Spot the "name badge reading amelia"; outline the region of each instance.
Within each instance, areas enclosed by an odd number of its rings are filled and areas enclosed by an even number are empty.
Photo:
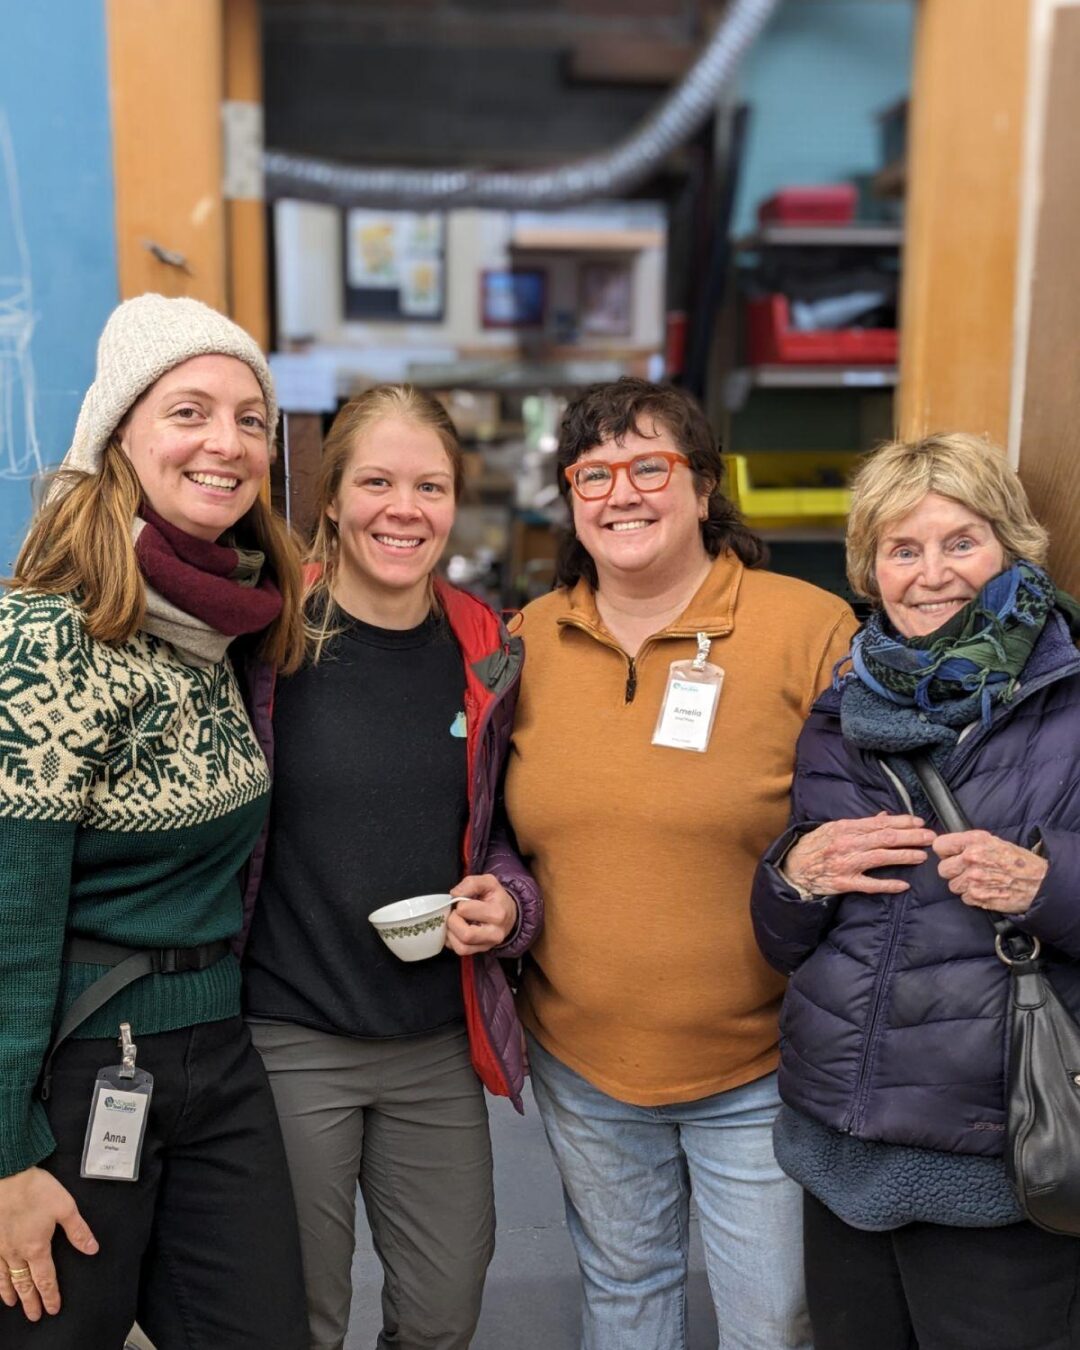
[[[712,641],[703,633],[698,633],[698,653],[692,661],[676,661],[671,664],[660,712],[652,739],[654,745],[700,752],[707,750],[714,723],[724,677],[724,670],[706,661]]]
[[[134,1066],[136,1048],[130,1037],[130,1026],[126,1023],[121,1025],[122,1064],[101,1068],[95,1082],[84,1146],[80,1175],[84,1178],[130,1181],[138,1180],[142,1148],[153,1085],[153,1075]]]

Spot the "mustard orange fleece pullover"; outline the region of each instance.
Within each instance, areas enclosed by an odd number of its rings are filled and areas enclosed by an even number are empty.
[[[545,927],[531,951],[518,1006],[524,1023],[548,1051],[610,1096],[645,1106],[694,1100],[752,1081],[775,1068],[782,979],[765,964],[753,939],[748,904],[752,876],[761,853],[786,827],[796,739],[813,701],[848,648],[856,623],[848,606],[834,596],[798,580],[745,568],[730,553],[719,557],[683,615],[645,643],[632,662],[599,619],[592,590],[584,581],[530,603],[515,622],[526,643],[526,658],[508,771],[506,799],[516,838],[545,896]],[[710,660],[726,672],[711,740],[705,754],[651,745],[671,662],[694,657],[698,630],[713,638]]]

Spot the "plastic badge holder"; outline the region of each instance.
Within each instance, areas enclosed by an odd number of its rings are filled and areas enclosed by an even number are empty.
[[[724,678],[724,670],[706,661],[712,642],[705,633],[697,633],[698,650],[693,660],[676,661],[671,664],[664,696],[652,739],[653,745],[705,753],[709,744]]]

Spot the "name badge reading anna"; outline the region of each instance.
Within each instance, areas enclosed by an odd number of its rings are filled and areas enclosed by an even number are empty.
[[[724,677],[723,669],[706,661],[712,641],[704,634],[698,633],[698,655],[691,661],[678,661],[671,664],[660,711],[652,740],[654,745],[700,752],[707,750],[714,723]]]
[[[152,1074],[134,1067],[135,1046],[130,1039],[130,1031],[127,1023],[122,1026],[124,1060],[122,1064],[102,1068],[97,1075],[86,1133],[80,1175],[85,1178],[131,1181],[138,1180],[142,1148],[153,1084]]]

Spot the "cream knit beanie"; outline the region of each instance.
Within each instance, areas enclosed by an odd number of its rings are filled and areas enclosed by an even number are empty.
[[[270,369],[256,341],[234,322],[210,307],[192,298],[170,298],[148,292],[120,304],[109,317],[98,344],[96,376],[83,401],[72,442],[62,467],[96,473],[107,441],[138,398],[165,373],[190,358],[211,353],[237,357],[252,369],[266,398],[268,435],[271,443],[276,429],[278,411]]]

